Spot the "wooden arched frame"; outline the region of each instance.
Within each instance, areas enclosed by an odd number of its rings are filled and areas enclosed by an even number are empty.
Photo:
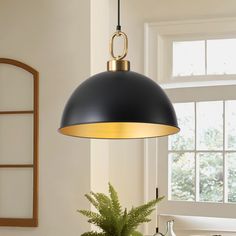
[[[16,60],[4,58],[0,58],[0,64],[6,64],[14,66],[22,69],[32,74],[33,78],[33,88],[34,92],[33,101],[33,110],[17,111],[0,111],[0,115],[28,114],[33,114],[33,119],[34,123],[33,128],[33,164],[6,164],[0,165],[0,168],[33,168],[33,207],[32,218],[0,218],[0,226],[4,226],[27,227],[38,227],[38,93],[39,75],[37,71],[28,65]]]

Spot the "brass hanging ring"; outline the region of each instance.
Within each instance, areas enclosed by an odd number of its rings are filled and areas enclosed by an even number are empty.
[[[111,38],[110,43],[110,53],[112,58],[116,60],[121,60],[125,58],[128,52],[128,39],[127,35],[123,32],[122,31],[118,31],[114,33]],[[114,53],[114,41],[115,37],[123,37],[124,42],[124,46],[122,55],[115,56]]]

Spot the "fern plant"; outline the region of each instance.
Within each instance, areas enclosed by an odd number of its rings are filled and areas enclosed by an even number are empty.
[[[98,193],[90,192],[89,194],[85,194],[85,196],[89,201],[97,210],[97,213],[89,210],[78,210],[81,214],[89,218],[88,222],[93,224],[99,227],[102,230],[98,232],[94,231],[87,232],[81,235],[83,236],[142,236],[142,233],[136,230],[139,225],[143,223],[152,221],[148,218],[155,209],[156,204],[163,199],[163,197],[153,200],[145,204],[138,207],[132,207],[130,211],[126,209],[123,210],[119,201],[118,195],[116,191],[113,186],[109,182],[109,196],[102,193]]]

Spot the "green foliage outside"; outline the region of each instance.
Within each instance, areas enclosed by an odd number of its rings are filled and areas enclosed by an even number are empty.
[[[169,141],[170,143],[169,147],[172,152],[169,156],[172,162],[171,167],[172,172],[171,175],[171,194],[172,200],[176,200],[195,201],[195,161],[194,153],[184,151],[194,149],[194,121],[192,116],[182,116],[179,113],[179,123],[183,132],[170,137]],[[201,150],[219,150],[219,153],[212,152],[203,152],[196,154],[199,162],[199,200],[209,202],[223,202],[223,185],[224,181],[223,166],[223,156],[221,151],[223,150],[223,125],[217,128],[211,126],[197,132],[197,148]],[[236,152],[234,153],[226,153],[225,157],[228,168],[228,182],[226,183],[228,190],[228,202],[236,202]],[[235,133],[230,129],[231,133],[228,132],[226,138],[227,147],[231,150],[235,150],[236,144],[236,138]],[[174,153],[176,149],[178,152]]]
[[[228,201],[231,202],[236,202],[236,155],[235,153],[231,153],[227,155],[228,163]]]
[[[173,154],[171,155],[172,163],[172,179],[171,184],[172,196],[172,200],[181,200],[194,201],[195,197],[195,176],[194,159],[194,155],[183,153],[179,153],[177,154]]]
[[[138,207],[134,207],[129,211],[126,209],[122,209],[121,205],[118,198],[118,194],[109,182],[109,196],[102,193],[98,193],[90,192],[90,194],[85,194],[85,196],[89,201],[97,210],[97,213],[89,210],[78,210],[81,214],[89,218],[88,222],[93,224],[99,227],[102,230],[98,232],[94,231],[87,232],[81,235],[83,236],[142,236],[142,233],[136,230],[139,225],[146,222],[150,222],[149,216],[155,209],[156,204],[163,199],[163,197],[153,200],[145,204]]]
[[[199,195],[200,201],[211,202],[223,202],[223,184],[224,180],[223,169],[223,157],[221,153],[212,153],[205,152],[197,154],[197,158],[199,159]],[[193,153],[187,153],[183,151],[183,152],[171,154],[172,164],[172,182],[171,180],[172,198],[174,200],[181,200],[194,201],[195,197],[195,164],[194,157]],[[226,155],[226,162],[228,166],[228,183],[226,183],[228,188],[228,202],[236,202],[236,153],[230,153]],[[216,132],[210,131],[212,132],[206,132],[204,139],[206,141],[206,145],[210,146],[211,140],[215,140],[219,134],[217,130]],[[229,139],[232,141],[233,137],[229,135]],[[179,140],[181,144],[181,139],[179,139]],[[213,149],[215,148],[209,147]]]
[[[224,180],[223,169],[223,157],[221,153],[202,153],[198,155],[199,161],[199,166],[200,172],[199,176],[200,180],[200,201],[213,202],[223,202],[223,184]]]

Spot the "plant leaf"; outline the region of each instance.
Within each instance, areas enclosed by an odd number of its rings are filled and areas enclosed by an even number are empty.
[[[99,232],[92,231],[82,234],[82,236],[142,236],[142,234],[135,229],[142,223],[150,221],[149,216],[155,209],[156,204],[164,198],[155,199],[149,202],[138,207],[133,207],[127,214],[127,208],[123,211],[116,191],[113,186],[109,182],[109,196],[102,193],[95,193],[91,191],[89,194],[85,194],[85,196],[88,200],[98,211],[98,213],[88,210],[79,210],[80,213],[88,218],[88,222],[96,225],[103,231]]]
[[[137,231],[133,231],[131,234],[131,236],[143,236],[143,234],[141,232]]]
[[[83,236],[106,236],[106,234],[102,232],[101,232],[89,231],[91,232],[86,232],[80,235]]]
[[[109,191],[112,204],[112,206],[114,214],[116,214],[117,217],[121,216],[122,212],[122,208],[119,201],[118,195],[113,186],[109,183]]]

